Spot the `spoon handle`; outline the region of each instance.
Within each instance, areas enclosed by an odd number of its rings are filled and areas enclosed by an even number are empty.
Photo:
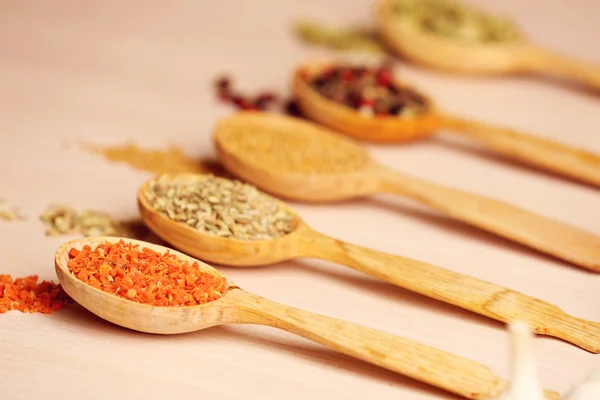
[[[600,90],[600,65],[590,63],[573,59],[543,48],[535,46],[529,46],[526,50],[522,52],[519,60],[520,68],[528,71],[546,73],[569,79],[595,89]]]
[[[290,332],[326,346],[346,355],[374,364],[427,384],[437,387],[470,399],[488,398],[499,394],[507,385],[507,381],[496,375],[486,366],[465,358],[417,342],[353,323],[316,314],[280,304],[235,288],[228,295],[240,311],[238,322],[266,325]]]
[[[492,149],[503,155],[537,167],[600,187],[600,155],[589,152],[538,137],[519,132],[515,130],[496,126],[452,116],[443,115],[440,119],[443,127],[454,133],[459,133],[472,139],[487,147]]]
[[[369,175],[379,180],[381,186],[380,191],[405,196],[456,219],[558,258],[594,272],[600,272],[600,237],[562,222],[536,214],[506,203],[482,196],[446,187],[426,180],[413,177],[380,167]]]
[[[309,256],[339,263],[376,278],[406,289],[505,323],[515,320],[521,320],[528,323],[536,333],[560,338],[593,353],[600,353],[600,323],[584,320],[567,314],[557,306],[510,289],[482,280],[423,262],[385,253],[340,241],[306,228],[304,235],[303,256]]]

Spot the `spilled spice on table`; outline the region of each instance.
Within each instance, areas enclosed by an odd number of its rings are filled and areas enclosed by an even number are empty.
[[[81,281],[106,292],[131,301],[156,306],[191,306],[203,304],[219,299],[227,291],[227,283],[224,277],[202,270],[198,262],[190,263],[181,259],[168,251],[162,254],[151,249],[122,241],[114,243],[102,243],[93,249],[87,245],[80,250],[73,248],[69,251],[68,270]]]
[[[214,80],[214,86],[216,97],[220,102],[231,105],[239,110],[250,111],[273,112],[296,116],[300,116],[298,108],[293,99],[281,96],[270,90],[262,90],[255,94],[251,94],[243,93],[234,88],[232,78],[226,75],[221,75]]]
[[[117,222],[112,219],[107,213],[99,211],[93,210],[76,211],[73,207],[66,205],[52,205],[40,216],[40,220],[46,225],[46,236],[55,236],[79,233],[85,236],[116,236],[124,233],[123,227]]]
[[[71,301],[67,294],[63,290],[60,284],[45,280],[38,282],[39,276],[33,275],[13,279],[11,275],[5,274],[0,274],[0,314],[10,311],[20,311],[24,313],[37,313],[50,314],[65,307]]]
[[[24,220],[27,218],[20,213],[16,207],[8,207],[5,205],[6,201],[0,197],[0,221],[11,221]]]
[[[102,236],[118,236],[132,238],[147,241],[158,244],[165,243],[147,228],[139,218],[128,220],[115,220],[106,212],[94,210],[89,210],[78,211],[68,205],[52,205],[39,217],[46,227],[46,236],[56,236],[74,234],[79,234],[85,237]]]
[[[303,42],[310,45],[318,46],[340,51],[362,51],[379,54],[386,53],[387,49],[374,30],[364,27],[350,27],[346,28],[330,26],[314,21],[306,20],[302,20],[295,23],[293,29],[295,35]]]
[[[143,149],[132,143],[123,145],[111,146],[105,146],[84,144],[80,145],[85,149],[94,153],[102,156],[108,160],[126,164],[136,169],[156,173],[211,173],[217,175],[228,175],[225,169],[217,162],[210,162],[201,160],[193,159],[187,156],[179,147],[172,145],[165,149]]]

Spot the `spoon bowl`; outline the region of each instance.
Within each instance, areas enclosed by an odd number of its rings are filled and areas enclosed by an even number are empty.
[[[523,56],[529,48],[528,43],[523,41],[516,41],[492,43],[485,43],[469,42],[443,37],[419,28],[410,18],[401,18],[395,15],[395,0],[381,0],[376,10],[376,18],[378,25],[378,31],[382,38],[394,50],[409,59],[422,65],[452,72],[475,74],[510,74],[525,71]]]
[[[480,399],[491,398],[502,392],[507,386],[507,381],[493,372],[489,367],[470,360],[421,343],[349,322],[290,307],[244,291],[229,281],[227,291],[218,299],[198,306],[152,306],[138,303],[92,287],[79,280],[68,268],[70,248],[82,249],[85,245],[93,247],[106,242],[117,243],[122,240],[163,254],[168,251],[183,260],[193,263],[197,262],[204,271],[220,276],[219,272],[212,267],[172,249],[136,240],[114,237],[95,237],[72,240],[58,247],[55,257],[55,268],[60,283],[71,298],[97,316],[119,326],[138,331],[157,334],[178,334],[196,331],[223,324],[257,324],[277,328],[303,337],[347,355],[376,365],[469,399]],[[559,399],[558,393],[549,390],[545,392],[546,399]]]
[[[380,0],[376,7],[375,16],[378,33],[389,48],[396,53],[417,64],[450,73],[478,75],[509,75],[531,73],[545,73],[569,79],[600,91],[600,66],[585,62],[568,58],[534,44],[521,33],[520,38],[515,40],[492,43],[480,43],[443,37],[420,28],[412,19],[402,18],[395,13],[395,0]]]
[[[88,237],[80,239],[76,239],[65,243],[58,248],[55,255],[55,270],[60,283],[67,294],[80,305],[99,317],[114,324],[137,331],[156,334],[180,334],[200,330],[221,324],[223,318],[230,318],[229,314],[235,311],[224,299],[230,289],[238,287],[232,282],[227,280],[228,292],[221,298],[209,303],[195,306],[167,307],[157,307],[128,300],[108,293],[85,283],[72,274],[68,269],[69,255],[70,248],[80,250],[85,246],[95,247],[106,242],[115,243],[123,240],[162,253],[168,250],[177,255],[180,259],[193,263],[198,261],[186,255],[161,246],[137,240],[117,237]],[[217,277],[223,277],[219,271],[204,263],[199,262],[200,269]]]
[[[276,202],[294,216],[294,231],[284,236],[268,240],[242,240],[234,238],[226,238],[208,234],[184,224],[176,222],[164,215],[155,211],[149,203],[144,195],[152,180],[148,180],[139,188],[137,197],[138,207],[141,217],[145,224],[162,239],[170,243],[176,243],[177,247],[186,253],[207,261],[223,265],[242,267],[252,267],[273,264],[289,259],[297,250],[298,240],[306,226],[300,217],[286,204],[266,194],[264,195]],[[192,182],[206,177],[202,175],[182,173],[173,175],[167,174],[161,175],[170,178],[176,178]]]
[[[333,101],[319,94],[309,86],[308,82],[318,75],[324,70],[334,65],[334,61],[330,59],[322,59],[305,63],[296,69],[293,76],[292,89],[298,105],[302,113],[310,119],[362,141],[389,143],[401,143],[420,139],[430,135],[443,125],[441,118],[433,101],[422,93],[419,93],[426,101],[428,111],[419,115],[410,118],[388,117],[381,117],[365,118],[353,109]],[[414,87],[409,86],[395,79],[396,85],[418,92]],[[366,61],[360,62],[369,65]]]
[[[284,116],[275,115],[265,116],[252,112],[242,111],[219,122],[215,129],[215,146],[221,161],[228,169],[239,177],[272,194],[284,199],[322,203],[336,202],[376,193],[379,189],[379,183],[370,177],[370,171],[377,169],[377,165],[364,148],[341,134],[307,121],[291,120]],[[292,154],[283,142],[272,142],[281,134],[294,136]],[[284,167],[292,157],[310,157],[310,164],[297,165],[306,161],[300,160],[291,168]],[[273,159],[277,159],[278,165],[274,169],[272,164],[266,165],[261,157],[264,152],[270,153]],[[246,146],[246,150],[240,151],[240,145]]]

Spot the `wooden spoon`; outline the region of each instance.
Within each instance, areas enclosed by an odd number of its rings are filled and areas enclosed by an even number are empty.
[[[395,0],[381,0],[376,9],[376,20],[378,32],[385,43],[394,51],[412,61],[425,66],[457,73],[483,75],[488,74],[545,73],[569,79],[584,85],[600,90],[600,66],[571,59],[543,48],[525,39],[520,41],[488,44],[469,42],[443,37],[418,28],[417,24],[405,18],[399,18],[394,11]]]
[[[427,101],[428,111],[419,116],[409,117],[385,116],[365,117],[355,110],[342,104],[333,101],[323,96],[309,86],[309,81],[325,69],[336,64],[335,60],[320,60],[306,63],[297,68],[293,77],[293,92],[299,108],[303,115],[315,121],[360,140],[375,142],[401,143],[425,137],[440,129],[467,137],[505,156],[551,172],[594,185],[600,186],[600,155],[588,152],[514,130],[440,113],[431,99],[419,92]],[[418,91],[411,87],[397,80],[396,85]]]
[[[178,334],[196,331],[223,324],[256,324],[270,326],[290,332],[329,347],[339,352],[385,368],[411,378],[470,399],[480,399],[495,396],[506,387],[507,381],[493,373],[488,367],[456,355],[403,338],[345,321],[316,314],[280,304],[245,291],[228,280],[228,289],[222,297],[217,300],[198,306],[163,307],[147,305],[122,298],[88,285],[71,273],[68,267],[69,251],[73,247],[80,250],[86,245],[93,247],[105,242],[117,242],[121,239],[161,253],[169,252],[191,263],[198,262],[203,270],[221,277],[220,272],[208,265],[171,249],[136,240],[112,237],[95,237],[72,240],[60,246],[55,255],[55,267],[58,278],[65,291],[78,303],[101,318],[120,326],[137,331],[158,334]],[[556,392],[546,391],[547,398],[560,398]]]
[[[600,238],[582,230],[496,200],[439,185],[435,183],[393,171],[379,164],[370,157],[367,151],[350,139],[328,129],[310,122],[284,115],[250,112],[239,112],[218,122],[214,134],[214,140],[223,165],[232,173],[263,190],[283,198],[314,202],[331,202],[383,192],[406,196],[424,205],[457,219],[592,271],[600,273]]]
[[[313,230],[288,206],[264,193],[265,198],[277,202],[293,216],[295,229],[290,234],[271,240],[241,240],[211,235],[174,220],[154,210],[144,196],[153,179],[142,185],[138,192],[138,205],[143,222],[157,235],[175,247],[200,259],[218,264],[240,267],[267,265],[298,257],[312,257],[342,264],[373,277],[412,291],[503,322],[519,319],[531,325],[537,333],[563,339],[593,353],[600,353],[600,324],[568,315],[556,306],[501,286],[419,261],[380,252],[340,241]],[[190,180],[206,179],[206,175],[179,174],[174,175],[162,174],[163,178]]]

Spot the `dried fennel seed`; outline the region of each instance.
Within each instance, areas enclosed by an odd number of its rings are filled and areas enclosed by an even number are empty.
[[[47,211],[40,216],[40,220],[46,225],[46,236],[56,236],[70,234],[79,233],[85,236],[118,236],[126,233],[125,229],[117,222],[111,219],[107,213],[91,210],[86,210],[82,212],[78,212],[70,206],[62,205],[50,206]]]
[[[228,151],[254,163],[271,169],[293,173],[322,174],[344,173],[359,169],[367,162],[366,155],[362,149],[352,142],[315,126],[305,127],[300,130],[291,125],[282,124],[282,126],[262,124],[255,126],[245,120],[240,126],[230,126],[225,130],[219,133],[221,145]]]
[[[474,42],[487,43],[518,41],[523,39],[521,32],[516,25],[510,19],[490,13],[482,9],[467,4],[459,0],[397,0],[395,10],[397,15],[414,20],[420,28],[434,34],[450,38]]]
[[[289,212],[275,199],[261,192],[255,187],[236,180],[230,180],[208,175],[194,180],[162,176],[152,181],[144,195],[146,199],[154,210],[177,222],[186,224],[204,233],[216,236],[244,240],[269,240],[289,234],[295,229],[294,216]]]
[[[342,51],[349,51],[354,50],[370,52],[379,54],[386,52],[386,48],[378,38],[374,31],[358,27],[348,28],[339,28],[328,26],[312,21],[303,20],[297,22],[294,26],[294,33],[305,43],[313,45],[326,47],[332,49]]]
[[[11,207],[13,208],[4,208],[0,209],[0,221],[9,221],[24,220],[27,218],[26,217],[20,214],[16,207]],[[4,199],[0,198],[0,205],[1,205],[6,202],[5,201]]]

